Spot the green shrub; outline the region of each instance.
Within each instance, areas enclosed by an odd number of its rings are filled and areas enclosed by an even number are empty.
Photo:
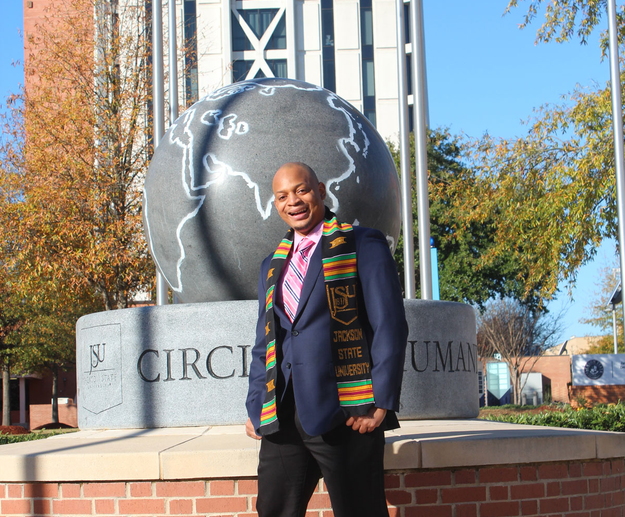
[[[27,434],[17,435],[12,435],[4,434],[0,435],[0,445],[12,443],[15,443],[27,441],[36,440],[44,438],[47,438],[47,436],[40,433],[31,433]]]
[[[32,432],[27,434],[17,435],[0,434],[0,445],[43,439],[60,434],[62,434],[67,431],[57,431],[47,432],[40,431],[36,432]]]
[[[546,410],[533,414],[527,413],[492,415],[485,416],[484,419],[488,420],[531,425],[608,431],[625,432],[625,404],[620,402],[616,404],[601,404],[589,409],[585,408],[575,409],[569,407],[559,410]]]

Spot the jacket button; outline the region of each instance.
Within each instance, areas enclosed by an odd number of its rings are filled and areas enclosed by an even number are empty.
[[[291,369],[291,363],[286,363],[286,367],[287,369]]]
[[[300,333],[296,330],[295,330],[291,332],[292,336],[298,336],[299,334]]]

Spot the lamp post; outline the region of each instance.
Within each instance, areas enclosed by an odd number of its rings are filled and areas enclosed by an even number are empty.
[[[612,294],[609,301],[609,306],[611,307],[613,323],[613,338],[614,354],[618,354],[617,326],[616,311],[616,304],[621,303],[622,301],[622,292],[621,285],[620,281]]]

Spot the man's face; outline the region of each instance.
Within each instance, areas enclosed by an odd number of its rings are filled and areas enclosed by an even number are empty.
[[[325,185],[319,182],[309,171],[297,164],[286,164],[276,171],[273,181],[274,203],[278,213],[286,224],[302,235],[306,235],[315,228],[317,224],[323,220],[325,211],[324,202],[326,195]]]

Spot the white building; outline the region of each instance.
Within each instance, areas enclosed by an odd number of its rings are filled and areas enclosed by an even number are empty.
[[[396,140],[399,132],[398,115],[396,20],[396,3],[392,0],[176,0],[180,44],[185,50],[183,67],[186,77],[181,92],[187,104],[217,88],[240,80],[264,77],[287,77],[320,85],[335,92],[365,114],[385,139]]]

